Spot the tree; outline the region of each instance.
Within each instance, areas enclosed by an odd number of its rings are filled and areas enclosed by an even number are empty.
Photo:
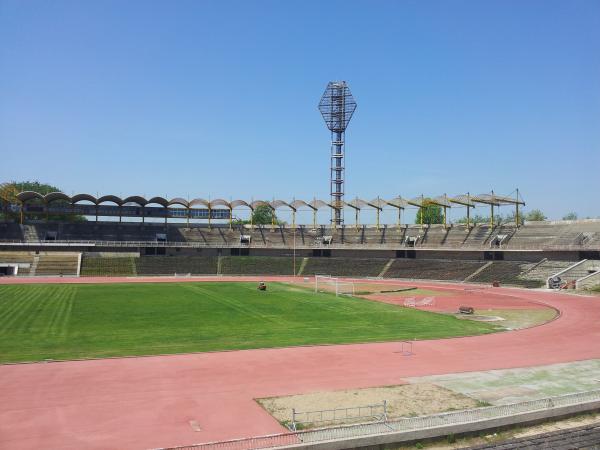
[[[530,221],[543,221],[547,220],[547,218],[543,212],[539,209],[535,209],[525,214],[525,220]]]
[[[252,221],[248,220],[237,220],[233,223],[242,225],[243,224],[258,224],[262,225],[281,224],[282,222],[278,220],[274,210],[268,205],[263,204],[256,207],[252,213]]]
[[[59,188],[50,184],[42,183],[36,180],[37,181],[25,181],[8,183],[14,192],[32,191],[44,195],[53,192],[62,192]],[[67,221],[85,221],[85,216],[65,214],[52,214],[48,216],[48,220]],[[41,220],[46,218],[46,214],[32,214],[27,214],[27,218],[35,220]],[[58,200],[52,203],[53,206],[70,206],[70,202],[63,200]],[[34,199],[27,202],[29,204],[42,204],[43,202],[38,199]],[[6,214],[6,220],[10,214]]]
[[[252,214],[252,222],[255,224],[261,224],[265,225],[274,223],[278,223],[276,215],[274,209],[267,205],[258,205],[254,210]]]
[[[571,212],[563,216],[562,220],[577,220],[578,218],[578,217],[577,213],[573,212]]]
[[[466,216],[461,218],[457,220],[457,223],[465,224],[468,222],[471,224],[484,223],[489,223],[490,221],[490,217],[488,216],[482,216],[478,214],[475,215],[470,217],[469,221]]]
[[[11,182],[19,192],[29,191],[33,191],[43,195],[53,192],[63,192],[55,186],[49,184],[41,183],[38,181],[25,181],[21,182]]]
[[[426,198],[422,206],[417,213],[415,223],[418,224],[439,224],[443,223],[444,218],[443,217],[442,207],[438,205],[432,203],[428,203]]]
[[[516,211],[514,211],[504,216],[499,216],[499,223],[516,223]],[[523,216],[520,212],[519,217],[519,221],[518,225],[522,225],[523,223]]]

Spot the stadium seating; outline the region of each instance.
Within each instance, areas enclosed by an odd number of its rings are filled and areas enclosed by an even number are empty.
[[[490,237],[494,234],[494,228],[487,225],[478,225],[470,230],[467,234],[466,238],[463,242],[463,246],[472,247],[481,247],[485,245]]]
[[[135,270],[138,275],[163,275],[186,274],[200,275],[209,274],[213,275],[217,273],[217,257],[185,256],[146,256],[135,259]]]
[[[548,245],[562,233],[567,227],[561,224],[556,225],[552,225],[542,222],[534,222],[521,227],[518,231],[511,239],[510,248],[540,248]]]
[[[429,279],[436,280],[462,281],[477,270],[481,268],[485,263],[480,261],[458,261],[419,259],[396,259],[389,268],[384,276],[387,278]]]
[[[35,276],[64,275],[77,275],[78,271],[78,253],[72,253],[66,254],[60,253],[46,253],[39,255],[39,260],[35,272]]]
[[[523,278],[519,275],[534,267],[535,263],[512,261],[495,261],[468,281],[482,283],[491,283],[497,281],[504,284],[527,287],[539,287],[543,285],[543,281],[531,279]]]
[[[336,276],[352,276],[375,277],[380,274],[388,260],[383,258],[325,258],[308,258],[302,274],[311,276],[317,274],[324,274]]]
[[[292,248],[295,234],[296,246],[307,247],[340,246],[372,248],[396,248],[410,246],[406,241],[407,237],[414,241],[414,247],[427,249],[434,248],[483,249],[491,246],[493,238],[498,235],[506,236],[501,245],[502,249],[559,249],[563,248],[600,249],[600,220],[572,222],[531,222],[517,229],[511,224],[492,227],[487,224],[480,224],[468,229],[461,223],[444,228],[440,225],[423,226],[415,225],[391,226],[383,225],[378,229],[373,226],[359,226],[347,225],[335,228],[321,225],[314,228],[308,225],[299,226],[295,229],[288,226],[250,226],[235,225],[230,229],[228,224],[199,225],[189,226],[183,223],[133,222],[126,223],[110,222],[41,223],[21,225],[10,223],[0,223],[0,241],[42,242],[48,240],[83,242],[93,241],[156,242],[159,235],[164,235],[164,240],[174,246],[178,243],[212,247],[239,247],[241,234],[251,236],[250,246],[262,248]],[[323,244],[323,237],[331,237],[330,242]]]
[[[293,275],[293,259],[290,257],[269,257],[236,256],[232,257],[221,257],[221,273],[235,275]],[[299,268],[301,259],[298,257],[296,270]]]
[[[34,256],[29,252],[7,251],[0,251],[0,263],[4,263],[13,264],[18,263],[23,264],[18,271],[18,275],[21,276],[29,275],[32,266],[34,262]]]
[[[24,239],[23,231],[20,225],[13,223],[0,223],[0,241],[23,241]]]
[[[574,264],[574,261],[559,261],[547,260],[545,259],[530,270],[522,274],[521,278],[529,280],[534,280],[545,281],[551,276],[561,271]]]
[[[136,275],[136,271],[135,258],[130,256],[107,257],[83,255],[81,267],[81,276],[132,276]]]

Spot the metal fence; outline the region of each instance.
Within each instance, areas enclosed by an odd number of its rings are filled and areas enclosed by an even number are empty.
[[[293,432],[304,427],[320,423],[324,425],[327,423],[344,422],[364,422],[368,421],[375,422],[387,420],[387,401],[384,400],[382,403],[343,408],[308,411],[300,412],[292,409],[291,423],[290,427]]]
[[[486,420],[495,419],[539,411],[548,411],[553,409],[567,406],[580,405],[600,401],[600,389],[596,390],[512,404],[449,412],[426,416],[396,419],[381,422],[356,424],[278,434],[224,441],[213,442],[170,448],[180,450],[247,450],[264,449],[306,443],[314,443],[335,440],[340,440],[364,436],[413,431],[446,426],[474,423]]]

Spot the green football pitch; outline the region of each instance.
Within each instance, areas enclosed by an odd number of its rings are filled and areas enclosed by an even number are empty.
[[[327,293],[317,293],[284,284],[270,283],[266,292],[258,291],[255,283],[207,283],[61,284],[39,285],[0,285],[0,362],[37,361],[47,359],[69,359],[134,355],[144,355],[322,344],[330,344],[437,338],[488,333],[497,330],[494,325],[458,319],[451,316],[422,311],[350,297],[340,297]]]

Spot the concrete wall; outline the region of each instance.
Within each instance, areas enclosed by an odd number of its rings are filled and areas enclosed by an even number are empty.
[[[586,412],[596,411],[600,409],[600,401],[562,407],[485,420],[469,423],[443,426],[414,431],[398,432],[376,435],[370,435],[359,437],[329,441],[310,443],[306,443],[281,447],[274,447],[274,449],[319,450],[339,450],[407,443],[446,436],[452,434],[457,435],[495,429],[515,425],[524,425]]]

